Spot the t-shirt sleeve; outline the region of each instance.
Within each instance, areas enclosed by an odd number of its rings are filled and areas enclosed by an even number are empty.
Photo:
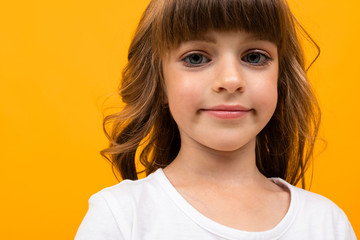
[[[112,212],[105,198],[100,193],[96,193],[90,197],[89,202],[89,209],[80,225],[74,240],[126,240],[121,232]]]
[[[347,236],[343,239],[345,240],[346,238],[346,240],[348,239],[351,240],[349,239],[353,240],[357,240],[357,238],[353,229],[349,221],[348,223]]]
[[[348,240],[357,240],[355,233],[351,225],[351,224],[346,215],[341,209],[339,209],[341,217],[339,218],[341,219],[339,223],[339,225],[343,225],[343,227],[339,229],[338,236],[339,234],[339,239]]]

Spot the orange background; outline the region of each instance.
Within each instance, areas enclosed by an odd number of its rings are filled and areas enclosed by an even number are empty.
[[[108,144],[102,130],[101,104],[106,95],[116,91],[122,68],[126,62],[126,54],[132,34],[148,0],[126,1],[83,1],[77,0],[47,1],[43,0],[25,1],[1,0],[0,7],[0,155],[1,160],[0,177],[1,188],[0,209],[0,239],[73,239],[77,229],[87,210],[90,195],[106,187],[117,183],[109,164],[98,153]],[[360,33],[360,2],[356,0],[343,1],[331,0],[316,1],[312,0],[291,0],[290,4],[296,16],[322,48],[322,55],[309,72],[323,111],[321,135],[328,143],[327,149],[315,159],[311,191],[322,194],[337,203],[347,214],[356,233],[360,235],[359,179],[360,160],[358,156],[360,131],[359,127],[360,51],[359,41]],[[314,56],[314,49],[307,45],[308,57]]]

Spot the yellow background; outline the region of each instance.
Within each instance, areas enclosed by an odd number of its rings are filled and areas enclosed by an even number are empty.
[[[43,0],[25,1],[1,0],[0,7],[0,155],[1,160],[0,175],[0,239],[73,239],[79,225],[87,210],[90,195],[117,182],[108,163],[98,153],[108,144],[102,130],[101,103],[107,95],[113,93],[118,85],[121,69],[125,64],[128,45],[137,23],[149,0],[123,1],[81,1],[77,0],[47,1]],[[346,212],[356,233],[360,234],[359,182],[360,178],[359,138],[360,52],[359,40],[360,34],[360,2],[356,0],[341,1],[335,0],[292,0],[290,4],[295,14],[321,47],[323,53],[310,72],[323,112],[321,135],[328,143],[327,149],[316,158],[313,171],[314,175],[311,190],[330,198]],[[308,56],[314,56],[314,48],[307,47]]]

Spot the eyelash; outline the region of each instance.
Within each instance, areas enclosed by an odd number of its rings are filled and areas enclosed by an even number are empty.
[[[258,67],[265,66],[269,64],[273,59],[269,56],[268,55],[257,50],[253,50],[249,52],[244,56],[242,58],[241,56],[241,60],[253,66]],[[204,63],[195,64],[191,63],[188,61],[191,56],[201,56],[201,60],[205,60],[203,59],[206,58],[206,63],[211,61],[211,59],[210,59],[203,54],[203,53],[194,52],[189,54],[180,60],[183,62],[186,67],[192,68],[201,67]],[[246,61],[244,61],[244,58],[248,57],[252,54],[259,54],[260,58],[262,57],[265,59],[260,63],[250,63]]]

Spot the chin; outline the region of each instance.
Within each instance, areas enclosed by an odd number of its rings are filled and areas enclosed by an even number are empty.
[[[218,142],[210,144],[210,143],[204,145],[207,146],[207,147],[216,151],[223,152],[234,152],[243,148],[249,144],[250,144],[250,142],[242,143],[238,141],[229,141],[231,142],[225,141],[220,141],[222,142]]]

